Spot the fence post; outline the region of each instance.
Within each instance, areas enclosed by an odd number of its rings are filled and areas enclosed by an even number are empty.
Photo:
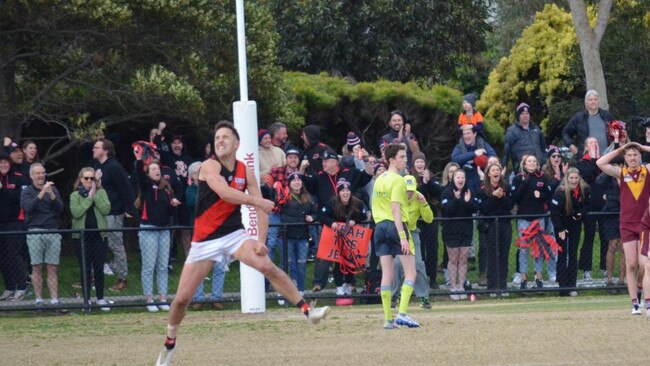
[[[85,306],[84,305],[83,311],[89,313],[91,310],[90,289],[90,285],[89,280],[86,275],[87,262],[86,261],[85,231],[86,230],[80,230],[79,233],[80,246],[81,266],[81,281],[83,301]]]
[[[495,217],[494,230],[494,247],[496,251],[496,255],[495,264],[494,268],[496,269],[496,274],[497,284],[499,283],[501,274],[500,273],[501,269],[499,263],[500,265],[500,258],[501,252],[500,254],[499,237],[499,216]],[[501,292],[504,290],[500,289],[498,290]],[[507,280],[506,278],[506,282],[507,284]],[[506,276],[507,278],[507,273]]]

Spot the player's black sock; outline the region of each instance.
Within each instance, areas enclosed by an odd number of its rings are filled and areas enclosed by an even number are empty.
[[[175,346],[176,342],[176,338],[174,338],[166,337],[166,340],[164,346],[169,350],[173,349]]]
[[[308,317],[309,315],[309,305],[304,301],[306,300],[302,299],[295,305],[299,308],[300,308],[304,315]]]

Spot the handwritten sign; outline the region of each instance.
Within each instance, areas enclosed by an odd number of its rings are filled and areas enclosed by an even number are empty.
[[[368,251],[372,230],[358,225],[346,228],[345,232],[340,232],[334,231],[331,227],[324,225],[322,232],[317,254],[318,258],[332,262],[339,263],[341,272],[345,274],[362,272],[368,256]]]

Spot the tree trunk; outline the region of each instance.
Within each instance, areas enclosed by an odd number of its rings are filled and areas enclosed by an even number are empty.
[[[601,60],[599,47],[606,28],[613,0],[601,0],[599,5],[597,22],[595,28],[591,27],[588,19],[586,5],[584,0],[567,0],[570,6],[572,16],[576,32],[579,42],[585,76],[586,86],[588,90],[592,89],[597,91],[599,95],[600,106],[604,109],[609,109],[606,84]]]

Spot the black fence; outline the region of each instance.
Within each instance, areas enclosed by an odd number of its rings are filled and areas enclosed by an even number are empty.
[[[549,216],[534,219],[521,216],[489,216],[450,219],[436,218],[432,224],[420,223],[421,257],[426,269],[427,297],[462,299],[474,296],[496,297],[513,295],[556,294],[571,296],[586,290],[604,290],[611,294],[627,294],[624,259],[618,233],[618,213],[590,213],[572,227],[572,231],[563,241],[554,233]],[[97,230],[9,231],[0,232],[1,288],[5,288],[0,303],[0,311],[77,309],[81,311],[102,310],[124,307],[146,307],[150,311],[164,310],[173,299],[185,256],[183,241],[187,241],[192,227],[135,227]],[[312,224],[311,234],[298,244],[286,235],[287,229],[298,224],[271,224],[271,237],[268,242],[274,253],[273,258],[285,271],[290,272],[306,298],[355,298],[362,302],[379,301],[368,281],[370,272],[377,273],[378,259],[372,255],[372,244],[366,266],[356,275],[340,276],[338,267],[314,258],[319,235],[318,224]],[[210,304],[216,307],[240,301],[238,262],[229,266],[218,263],[194,296],[193,307]],[[124,258],[108,242],[107,236],[113,232],[121,232]],[[515,243],[522,234],[517,228],[535,229],[528,224],[536,220],[541,231],[529,230],[521,248]],[[267,285],[267,300],[276,301],[278,295]],[[558,241],[561,252],[556,255],[554,241]],[[454,247],[446,251],[445,239]],[[466,272],[461,275],[465,253]],[[315,283],[319,285],[320,291],[313,291]],[[459,277],[468,279],[459,283]],[[36,266],[29,263],[45,263]]]

